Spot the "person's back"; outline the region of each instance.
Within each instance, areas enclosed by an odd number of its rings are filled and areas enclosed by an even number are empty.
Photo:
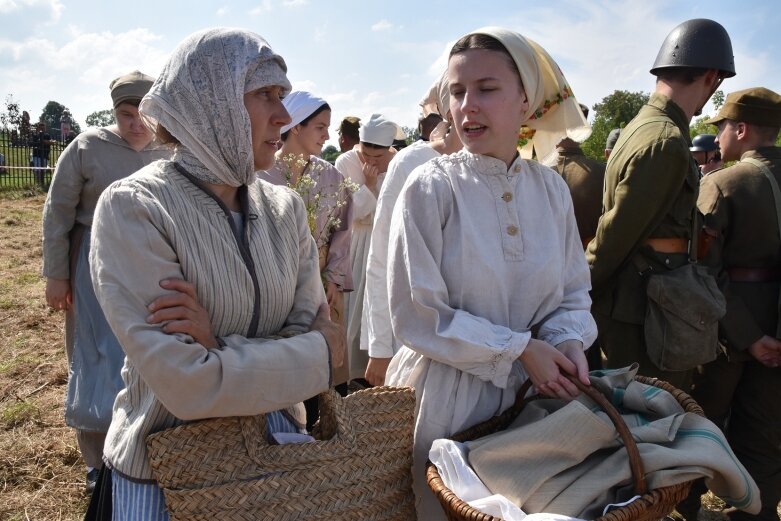
[[[781,406],[778,397],[781,393],[781,343],[779,339],[779,283],[781,279],[781,230],[778,223],[781,200],[777,200],[770,178],[781,185],[781,147],[774,146],[781,124],[781,95],[764,88],[754,88],[731,93],[717,116],[708,123],[718,125],[719,132],[715,140],[725,161],[739,161],[731,166],[711,173],[703,178],[698,203],[710,241],[707,254],[703,260],[718,276],[727,299],[727,313],[720,322],[720,341],[726,352],[710,363],[703,366],[692,393],[703,408],[707,417],[723,428],[735,453],[758,484],[763,509],[756,518],[739,511],[729,515],[731,520],[757,519],[778,521],[777,509],[781,498]],[[695,485],[692,495],[677,509],[690,521],[694,521],[703,490]]]
[[[699,112],[723,79],[734,75],[731,43],[725,29],[711,20],[697,19],[685,22],[674,29],[663,43],[651,73],[657,77],[655,91],[636,117],[622,130],[606,167],[604,206],[595,238],[587,248],[587,259],[591,268],[593,311],[598,323],[600,341],[607,356],[607,367],[622,367],[639,361],[640,374],[662,378],[685,390],[690,386],[691,371],[667,371],[660,369],[647,354],[644,331],[647,297],[645,271],[636,266],[637,261],[652,270],[665,271],[687,264],[700,173],[690,153],[689,120]]]

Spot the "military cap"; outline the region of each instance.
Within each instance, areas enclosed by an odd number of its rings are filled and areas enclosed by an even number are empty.
[[[605,150],[612,150],[614,147],[620,135],[621,129],[616,127],[615,129],[611,130],[607,138],[605,146]]]
[[[113,80],[110,84],[110,90],[114,108],[124,102],[135,100],[141,100],[147,93],[156,79],[137,70],[121,76]]]
[[[728,94],[724,104],[714,118],[707,120],[707,124],[716,124],[724,119],[728,119],[760,126],[781,127],[781,96],[773,91],[762,87],[757,87],[738,91]]]

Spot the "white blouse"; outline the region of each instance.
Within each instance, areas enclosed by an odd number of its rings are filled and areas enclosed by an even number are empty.
[[[516,393],[527,377],[517,359],[533,336],[554,345],[570,339],[581,340],[586,348],[596,339],[597,327],[590,313],[590,277],[578,233],[569,191],[563,179],[554,171],[535,162],[518,158],[508,169],[504,161],[463,151],[434,159],[414,171],[403,188],[393,214],[390,233],[388,284],[393,332],[403,346],[390,363],[386,384],[415,386],[418,410],[415,431],[415,490],[425,495],[423,468],[432,440],[453,434],[496,415],[513,403]]]

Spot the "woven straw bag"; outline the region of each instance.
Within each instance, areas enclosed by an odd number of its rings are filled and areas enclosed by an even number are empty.
[[[612,510],[596,521],[649,521],[662,519],[674,509],[675,505],[687,497],[693,481],[689,481],[651,491],[647,490],[644,468],[635,442],[620,414],[604,395],[592,387],[586,387],[577,380],[570,378],[578,388],[599,404],[611,419],[623,441],[629,456],[635,493],[641,497],[628,505]],[[443,483],[435,465],[428,461],[426,469],[426,477],[429,486],[439,501],[450,521],[501,521],[501,519],[481,512],[460,499]],[[502,414],[455,435],[450,438],[459,442],[470,441],[506,429],[520,413],[526,403],[525,396],[532,382],[528,381],[518,393],[515,404]],[[665,382],[654,378],[635,376],[636,381],[660,388],[670,393],[681,405],[686,412],[704,415],[702,409],[689,395]]]
[[[216,418],[187,424],[150,435],[147,439],[153,475],[163,489],[171,520],[205,521],[224,520],[321,520],[332,519],[364,521],[414,519],[414,498],[411,486],[412,449],[415,397],[412,388],[376,387],[357,392],[343,398],[333,391],[320,395],[320,419],[315,428],[315,442],[299,444],[271,445],[267,442],[265,416]]]

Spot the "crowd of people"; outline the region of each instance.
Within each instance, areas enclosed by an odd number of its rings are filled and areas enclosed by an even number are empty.
[[[335,386],[343,395],[356,388],[379,385],[412,386],[417,394],[412,471],[419,520],[445,519],[426,482],[424,466],[432,443],[506,411],[527,379],[543,395],[570,400],[579,394],[571,377],[589,386],[588,370],[639,365],[639,374],[657,377],[693,394],[727,438],[761,490],[763,510],[757,517],[737,510],[732,519],[775,519],[781,495],[781,325],[779,318],[781,264],[781,150],[774,145],[781,126],[781,96],[762,86],[730,93],[712,123],[719,133],[690,140],[689,125],[725,79],[737,74],[729,34],[715,21],[697,18],[680,24],[664,41],[651,71],[656,85],[649,101],[625,128],[612,130],[605,145],[606,164],[586,157],[579,146],[591,134],[587,113],[553,57],[536,42],[508,28],[488,27],[464,35],[450,48],[447,68],[421,102],[420,139],[399,151],[400,126],[380,113],[363,120],[346,116],[338,126],[341,154],[333,165],[319,157],[331,124],[331,106],[315,93],[291,90],[286,63],[261,36],[245,30],[212,29],[195,33],[179,44],[156,79],[134,70],[109,84],[117,124],[81,133],[59,158],[44,209],[44,269],[47,305],[66,312],[66,342],[69,366],[65,421],[75,429],[87,472],[88,487],[112,498],[113,520],[167,519],[165,500],[149,465],[145,436],[195,419],[266,414],[269,432],[307,432],[318,418],[316,395]],[[647,335],[648,275],[668,273],[697,262],[709,269],[726,301],[712,357],[690,367],[660,362]],[[678,509],[687,521],[696,520],[701,484]]]

